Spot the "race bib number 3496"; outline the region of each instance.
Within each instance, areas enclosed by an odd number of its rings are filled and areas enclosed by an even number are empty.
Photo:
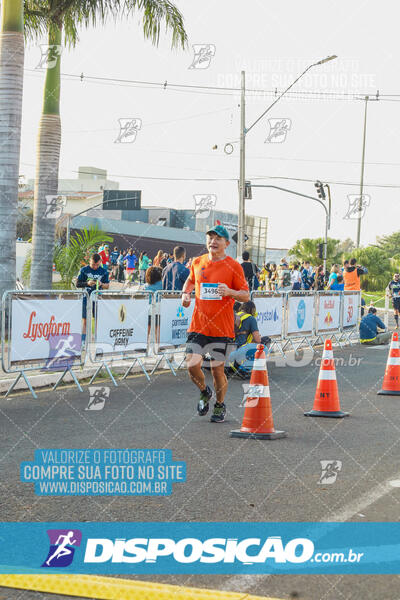
[[[221,300],[222,298],[218,293],[218,283],[201,283],[200,292],[200,299],[203,300]]]

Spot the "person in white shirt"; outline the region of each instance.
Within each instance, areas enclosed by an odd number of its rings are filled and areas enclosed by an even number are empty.
[[[291,278],[292,290],[300,290],[301,288],[301,283],[302,279],[301,278],[301,274],[299,270],[299,264],[295,263],[291,272]]]

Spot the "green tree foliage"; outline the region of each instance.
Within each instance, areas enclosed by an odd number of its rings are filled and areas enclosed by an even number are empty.
[[[57,270],[61,276],[61,280],[65,289],[71,289],[73,280],[77,275],[82,265],[88,263],[91,254],[96,251],[98,246],[105,242],[112,242],[113,238],[101,230],[96,227],[92,226],[88,229],[84,228],[81,232],[77,232],[71,237],[69,247],[58,244],[55,247],[53,261]],[[29,282],[31,266],[31,253],[29,253],[25,262],[22,273],[23,282]]]
[[[323,259],[318,257],[318,245],[324,242],[323,238],[305,238],[297,240],[293,248],[289,251],[289,255],[295,257],[300,262],[306,260],[310,261],[311,265],[316,266],[322,264]],[[340,240],[328,238],[327,243],[327,261],[329,265],[341,261],[342,253],[343,252],[340,247]]]
[[[400,230],[390,235],[379,237],[377,239],[377,247],[383,251],[387,257],[392,258],[396,258],[400,259]]]

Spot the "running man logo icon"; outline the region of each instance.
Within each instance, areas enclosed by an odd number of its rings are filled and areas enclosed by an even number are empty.
[[[291,128],[291,120],[287,118],[280,119],[275,118],[275,119],[268,119],[270,129],[269,133],[264,143],[281,143],[285,141],[288,132]]]
[[[80,354],[82,342],[81,334],[71,334],[69,335],[51,336],[49,339],[49,354],[47,362],[43,368],[45,370],[58,370],[67,368],[72,366]]]
[[[194,194],[193,197],[195,201],[195,214],[196,218],[203,219],[208,218],[211,212],[216,205],[217,198],[215,194]]]
[[[103,409],[105,405],[105,401],[109,399],[110,393],[110,387],[98,387],[92,386],[89,387],[90,397],[88,405],[84,410],[94,410],[98,411]]]
[[[320,460],[321,468],[322,471],[318,484],[331,484],[335,483],[338,475],[342,468],[342,461],[338,460]]]
[[[363,218],[365,214],[367,207],[370,207],[371,198],[368,194],[358,195],[354,194],[350,194],[347,196],[349,204],[347,212],[343,219],[354,219]]]
[[[68,567],[72,562],[74,557],[75,549],[81,545],[82,537],[82,532],[79,530],[71,530],[56,529],[52,530],[46,530],[50,541],[50,546],[47,557],[41,566],[46,568]]]
[[[211,60],[215,55],[216,51],[216,46],[212,44],[193,44],[194,57],[189,69],[206,69],[210,66]]]
[[[46,206],[44,214],[44,218],[58,219],[62,215],[63,209],[66,205],[66,197],[57,195],[46,195]]]
[[[138,118],[121,118],[118,119],[120,130],[116,139],[113,143],[132,143],[136,140],[137,132],[141,129],[142,125],[142,120]]]
[[[42,68],[53,69],[57,64],[58,60],[61,55],[62,49],[62,45],[54,45],[40,44],[41,56],[40,61],[36,68],[37,69]]]

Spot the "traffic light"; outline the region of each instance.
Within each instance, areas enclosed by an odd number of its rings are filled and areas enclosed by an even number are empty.
[[[251,182],[249,181],[245,181],[245,183],[244,198],[247,200],[251,200],[252,198],[252,191]]]
[[[315,185],[317,192],[319,198],[323,200],[327,199],[326,198],[326,196],[324,188],[324,185],[320,180],[316,181],[314,185]]]
[[[324,245],[323,243],[319,243],[318,246],[318,256],[321,260],[324,256],[323,255]]]

